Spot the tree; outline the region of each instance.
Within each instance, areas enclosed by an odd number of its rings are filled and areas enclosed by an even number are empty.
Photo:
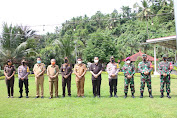
[[[33,40],[29,38],[32,36],[29,33],[29,31],[32,31],[34,35],[34,31],[25,29],[25,30],[18,26],[12,26],[12,24],[8,26],[7,23],[4,23],[3,25],[2,38],[0,44],[1,45],[0,50],[0,61],[4,63],[5,62],[9,59],[16,61],[22,60],[20,59],[23,58],[28,55],[34,55],[37,53],[34,50],[34,45],[30,45],[32,42],[28,40]],[[26,39],[22,39],[23,36]],[[29,35],[25,35],[25,34],[29,34]]]
[[[147,1],[145,0],[143,0],[142,3],[142,7],[139,6],[139,9],[142,9],[142,11],[136,15],[139,16],[142,21],[144,19],[149,20],[147,19],[151,17],[148,16],[153,14],[150,8],[149,9],[149,5]]]
[[[116,57],[117,57],[116,47],[114,42],[112,38],[108,35],[102,32],[96,32],[92,34],[91,33],[90,38],[87,43],[87,46],[84,51],[84,57],[86,60],[84,61],[87,61],[92,62],[94,57],[97,56],[99,57],[100,62],[109,62],[109,60],[112,55]]]

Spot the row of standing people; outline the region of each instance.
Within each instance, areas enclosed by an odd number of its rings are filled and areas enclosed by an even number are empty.
[[[72,67],[67,57],[65,57],[64,60],[64,64],[61,65],[61,69],[60,70],[57,64],[56,66],[56,61],[55,59],[51,59],[51,63],[52,64],[47,67],[47,72],[49,84],[50,99],[53,98],[53,88],[55,88],[55,97],[58,98],[58,79],[59,71],[61,71],[62,79],[62,91],[63,89],[62,97],[65,97],[65,89],[67,85],[68,95],[70,98],[71,96],[71,81]],[[151,81],[151,76],[150,74],[152,70],[152,65],[148,60],[147,62],[147,58],[146,54],[142,54],[143,61],[139,63],[138,67],[139,71],[141,74],[140,97],[141,98],[143,98],[143,94],[145,85],[146,82],[148,89],[150,98],[153,98],[152,94]],[[160,80],[160,88],[161,96],[159,97],[163,98],[164,97],[163,92],[164,94],[164,84],[166,84],[166,87],[167,97],[170,98],[170,74],[172,69],[170,66],[169,62],[167,62],[167,57],[165,54],[163,57],[163,61],[159,63]],[[135,67],[133,63],[131,63],[131,61],[130,57],[127,57],[124,65],[122,69],[124,73],[124,87],[125,99],[127,96],[128,90],[128,86],[130,85],[132,97],[132,98],[136,97],[134,95],[135,91],[134,86],[134,81]],[[110,97],[113,97],[113,93],[114,93],[114,97],[118,97],[117,94],[117,88],[118,78],[119,66],[115,61],[114,57],[112,56],[111,55],[110,61],[107,65],[106,69],[108,73],[109,82],[110,90]],[[92,75],[93,97],[94,97],[98,96],[100,99],[100,90],[102,77],[101,76],[102,70],[102,66],[99,62],[99,58],[95,56],[94,61],[94,62],[89,68]],[[85,75],[87,70],[86,65],[82,63],[82,59],[78,57],[77,63],[74,67],[74,74],[76,75],[75,79],[77,88],[77,97],[84,97],[84,89]],[[41,62],[41,57],[37,58],[37,62],[34,66],[33,71],[35,76],[36,90],[36,97],[34,98],[39,98],[40,94],[39,93],[39,88],[41,88],[41,98],[44,98],[44,74],[46,70],[45,64]],[[20,95],[19,99],[23,97],[22,92],[23,94],[23,83],[25,86],[26,98],[28,98],[29,89],[28,88],[28,82],[29,68],[26,64],[26,60],[22,60],[21,63],[23,64],[18,67],[19,89]],[[7,64],[4,68],[4,72],[8,93],[8,98],[11,96],[13,99],[14,87],[14,80],[15,68],[12,64],[12,60],[8,60]]]

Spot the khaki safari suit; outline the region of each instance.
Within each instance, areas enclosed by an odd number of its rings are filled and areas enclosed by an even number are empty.
[[[85,76],[84,75],[80,78],[79,79],[76,75],[75,82],[76,80],[77,92],[77,96],[84,96],[84,88]],[[74,73],[79,75],[80,77],[87,69],[85,64],[76,64],[74,68]]]
[[[59,69],[58,65],[54,65],[53,67],[53,65],[49,65],[47,68],[47,75],[49,76],[48,81],[49,79],[49,86],[50,96],[53,97],[53,84],[55,87],[55,96],[58,97],[58,79]],[[50,78],[50,76],[54,76],[54,78]]]
[[[33,71],[35,75],[36,91],[36,96],[39,96],[39,86],[41,86],[41,96],[43,96],[44,90],[43,83],[44,85],[44,71],[46,70],[45,65],[46,64],[42,63],[40,64],[35,64],[33,70]],[[39,75],[38,79],[36,76]]]

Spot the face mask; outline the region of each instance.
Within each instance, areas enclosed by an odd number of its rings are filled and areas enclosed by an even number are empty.
[[[39,64],[42,62],[39,60],[36,62]]]
[[[94,60],[94,63],[98,63],[100,61],[98,60]]]
[[[69,61],[66,59],[63,61],[66,63]]]
[[[22,65],[25,65],[25,62],[22,62]]]
[[[78,61],[78,64],[81,64],[82,62],[83,61]]]
[[[146,59],[143,59],[143,61],[146,61]]]
[[[164,58],[162,59],[165,61],[168,59]]]
[[[131,62],[129,61],[125,61],[129,64]]]
[[[55,65],[55,62],[51,62],[52,65]]]
[[[112,59],[111,62],[114,63],[114,59]]]

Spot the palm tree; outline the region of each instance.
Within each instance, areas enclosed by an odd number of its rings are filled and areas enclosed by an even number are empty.
[[[57,46],[56,45],[60,48],[59,49],[58,51],[60,52],[61,56],[60,56],[62,60],[64,57],[68,57],[70,61],[71,60],[74,60],[74,54],[75,56],[74,51],[74,43],[71,36],[64,36],[66,37],[56,39],[55,41],[54,39],[53,45]]]
[[[139,6],[139,9],[142,9],[142,11],[136,15],[139,16],[142,21],[144,19],[149,20],[147,19],[151,17],[148,16],[153,14],[150,8],[149,9],[149,5],[147,1],[145,0],[143,0],[142,3],[142,7]]]
[[[9,27],[6,22],[3,25],[2,38],[0,42],[0,62],[3,63],[9,59],[11,59],[17,62],[18,61],[22,58],[33,53],[33,54],[37,54],[36,53],[33,49],[34,48],[29,48],[28,45],[30,42],[28,40],[32,35],[33,34],[34,36],[34,31],[30,30],[29,29],[28,31],[26,26],[25,30],[18,26],[12,26],[12,23]],[[23,36],[24,38],[24,39],[22,38]]]

